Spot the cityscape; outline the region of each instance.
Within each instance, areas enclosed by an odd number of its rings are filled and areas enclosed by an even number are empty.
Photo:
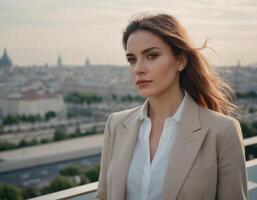
[[[28,0],[24,1],[14,0],[0,0],[0,166],[0,200],[59,200],[63,199],[74,200],[93,200],[97,189],[106,120],[111,113],[141,105],[146,100],[137,91],[132,82],[129,68],[122,42],[123,33],[129,22],[141,13],[166,13],[172,15],[180,21],[187,32],[194,47],[205,56],[217,74],[235,90],[237,110],[234,117],[239,121],[242,129],[248,180],[248,200],[257,200],[257,61],[256,57],[257,49],[257,1],[235,0],[231,1],[183,0],[179,1],[163,0],[159,1],[149,0],[112,0],[108,1],[64,0],[46,0],[42,1]],[[180,195],[186,198],[191,199],[191,197]]]
[[[105,121],[110,113],[139,105],[146,100],[138,95],[131,81],[128,66],[116,65],[97,65],[91,64],[90,59],[86,58],[84,63],[80,65],[67,65],[63,63],[61,55],[56,56],[56,65],[49,65],[17,66],[13,64],[11,53],[4,48],[0,60],[0,178],[0,182],[8,185],[10,191],[21,194],[26,199],[94,182],[98,180],[101,151]],[[237,66],[215,66],[214,69],[236,92],[239,110],[237,117],[241,124],[244,138],[257,137],[257,64],[242,66],[238,60]],[[246,146],[246,160],[251,160],[257,158],[257,145]]]

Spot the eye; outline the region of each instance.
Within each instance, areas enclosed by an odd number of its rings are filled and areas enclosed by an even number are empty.
[[[149,58],[151,60],[152,60],[158,57],[158,54],[150,54],[146,57]]]
[[[131,58],[127,58],[127,61],[131,64],[135,63],[135,60],[137,59]]]

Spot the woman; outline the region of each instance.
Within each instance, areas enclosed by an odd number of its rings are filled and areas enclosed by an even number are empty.
[[[123,33],[123,44],[129,64],[132,79],[140,95],[148,98],[143,105],[119,112],[112,113],[108,118],[105,128],[101,162],[101,167],[96,198],[112,200],[202,200],[238,200],[247,199],[247,178],[242,134],[239,122],[231,116],[237,107],[231,102],[234,96],[231,88],[214,73],[198,49],[193,47],[185,30],[175,17],[167,14],[159,14],[153,15],[149,14],[140,16],[131,21]]]

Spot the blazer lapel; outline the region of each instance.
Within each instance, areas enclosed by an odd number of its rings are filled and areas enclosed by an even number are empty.
[[[119,129],[117,132],[119,138],[119,142],[118,142],[121,148],[119,148],[119,157],[116,158],[115,165],[117,168],[114,173],[112,186],[113,185],[114,187],[112,193],[112,199],[115,200],[124,200],[126,195],[125,196],[126,188],[126,184],[128,172],[133,154],[135,147],[140,126],[140,120],[138,114],[138,112],[134,112],[133,114],[126,119],[120,124]]]
[[[208,129],[206,128],[202,128],[200,122],[200,108],[198,104],[194,101],[189,94],[186,103],[185,101],[185,106],[182,112],[181,119],[178,125],[177,130],[177,134],[170,152],[169,162],[167,168],[166,174],[164,182],[163,193],[163,200],[176,199],[190,170],[202,144],[207,133]]]

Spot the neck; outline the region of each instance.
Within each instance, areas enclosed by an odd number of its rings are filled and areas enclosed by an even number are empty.
[[[171,91],[161,95],[149,97],[149,104],[148,111],[149,109],[148,115],[150,118],[151,119],[157,122],[163,123],[165,120],[167,118],[173,115],[177,110],[183,99],[185,94],[181,88],[180,88],[176,90],[171,92]]]

